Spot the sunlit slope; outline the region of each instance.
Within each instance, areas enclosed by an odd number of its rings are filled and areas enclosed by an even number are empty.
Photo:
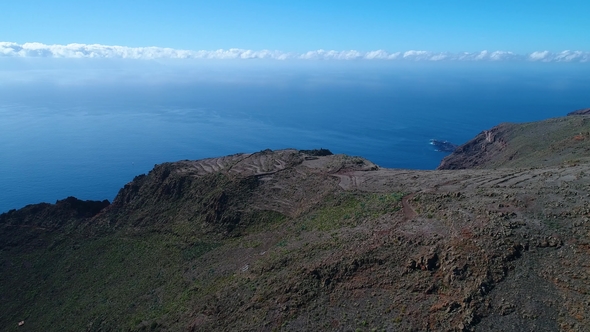
[[[567,117],[555,118],[542,121],[518,124],[510,123],[501,124],[489,130],[484,131],[468,142],[458,148],[455,152],[443,159],[438,169],[490,168],[507,167],[537,167],[584,163],[590,161],[590,115],[572,115]]]

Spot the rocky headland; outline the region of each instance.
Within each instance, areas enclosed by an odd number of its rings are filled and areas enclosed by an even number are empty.
[[[384,169],[363,158],[332,154],[327,150],[281,150],[161,164],[125,185],[112,203],[81,201],[71,197],[53,204],[36,204],[0,215],[0,324],[5,331],[184,331],[585,331],[590,325],[590,141],[590,117],[586,113],[526,124],[503,124],[483,132],[444,159],[437,171]]]
[[[586,163],[590,161],[590,108],[570,113],[566,117],[556,118],[535,122],[517,124],[513,123],[504,123],[482,132],[473,139],[457,148],[453,153],[444,158],[437,169],[475,169],[508,167],[517,168],[555,166],[570,164]]]

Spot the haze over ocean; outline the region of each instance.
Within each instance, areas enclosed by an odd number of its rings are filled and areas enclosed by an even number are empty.
[[[113,199],[120,188],[139,174],[148,172],[156,163],[186,159],[197,159],[267,149],[297,148],[302,149],[327,148],[334,152],[362,156],[384,167],[395,168],[434,169],[445,155],[428,144],[430,138],[445,139],[460,145],[480,132],[502,122],[524,122],[566,115],[570,111],[590,106],[590,70],[585,63],[493,63],[399,63],[348,61],[268,62],[253,59],[246,65],[239,61],[171,61],[36,59],[0,59],[0,212],[33,203],[50,202],[70,196],[93,200]]]

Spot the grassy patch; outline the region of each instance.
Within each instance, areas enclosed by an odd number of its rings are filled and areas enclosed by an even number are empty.
[[[219,243],[201,242],[197,242],[190,245],[181,251],[181,255],[184,260],[187,261],[195,259],[212,250],[216,248],[220,245]]]
[[[74,331],[91,330],[133,330],[142,325],[158,325],[164,317],[179,315],[187,310],[192,297],[190,284],[183,276],[186,261],[194,259],[215,248],[218,244],[202,242],[185,245],[175,236],[160,234],[146,234],[142,236],[127,237],[120,234],[81,241],[65,241],[55,246],[49,251],[36,251],[29,254],[11,255],[9,267],[4,269],[0,283],[0,295],[4,299],[0,303],[0,309],[3,313],[0,324],[8,330],[17,330],[17,322],[23,320],[29,330],[52,331],[57,325]],[[167,322],[175,321],[166,317]]]
[[[339,193],[327,199],[325,203],[318,209],[307,215],[300,226],[301,230],[307,230],[328,231],[343,227],[352,227],[356,225],[367,218],[375,218],[388,213],[392,213],[401,209],[401,200],[404,195],[401,193],[393,193],[365,194]]]
[[[273,230],[283,224],[287,219],[284,215],[280,213],[275,211],[266,210],[264,211],[255,211],[244,217],[248,220],[246,221],[247,226],[244,231],[245,234],[249,234]]]

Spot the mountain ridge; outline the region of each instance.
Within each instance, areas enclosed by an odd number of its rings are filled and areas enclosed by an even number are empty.
[[[527,123],[504,123],[479,133],[475,138],[460,146],[452,153],[443,159],[437,169],[464,169],[510,167],[534,167],[553,166],[567,163],[588,162],[590,157],[590,116],[589,109],[583,109],[568,114],[568,116]]]
[[[466,166],[483,147],[494,156],[467,169],[429,171],[385,169],[361,157],[329,154],[320,150],[277,150],[156,165],[148,174],[139,175],[121,189],[113,202],[84,202],[71,198],[51,204],[32,205],[0,215],[0,311],[0,324],[5,330],[170,331],[253,330],[411,330],[480,331],[495,330],[576,331],[590,325],[590,319],[585,310],[590,292],[589,273],[585,267],[590,261],[590,167],[584,141],[566,141],[588,122],[580,115],[527,125],[505,124],[493,129],[494,139],[488,143],[485,131],[451,156]],[[550,155],[551,139],[541,144],[520,144],[517,133],[525,131],[531,136],[547,132],[548,125],[556,128],[555,142],[568,142],[566,154],[531,164],[539,156]],[[518,151],[512,159],[504,157]]]

